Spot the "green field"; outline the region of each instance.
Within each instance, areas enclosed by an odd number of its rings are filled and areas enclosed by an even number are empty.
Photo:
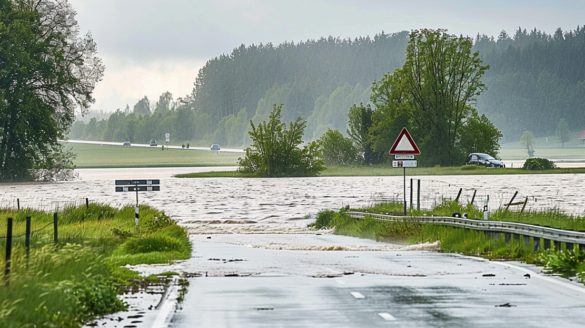
[[[217,152],[176,149],[165,149],[163,152],[160,147],[145,148],[139,147],[107,146],[83,144],[69,144],[65,147],[70,147],[77,157],[74,161],[77,168],[94,168],[117,167],[166,167],[189,166],[237,166],[237,160],[244,154],[238,153]]]
[[[564,148],[535,148],[534,158],[535,157],[551,159],[585,159],[585,147],[566,147]],[[523,148],[502,148],[499,153],[499,158],[506,160],[524,160],[528,158],[527,150]]]

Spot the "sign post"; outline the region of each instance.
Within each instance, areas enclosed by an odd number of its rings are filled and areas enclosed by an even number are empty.
[[[406,128],[403,128],[394,143],[389,152],[390,155],[395,155],[395,160],[393,160],[392,165],[394,168],[401,167],[403,168],[404,190],[404,215],[407,216],[406,191],[406,167],[418,167],[418,162],[414,159],[414,155],[419,155],[420,151],[419,149]]]
[[[139,219],[139,208],[138,191],[160,191],[160,180],[156,179],[138,179],[136,180],[115,180],[115,192],[129,192],[136,191],[135,223],[138,227]]]

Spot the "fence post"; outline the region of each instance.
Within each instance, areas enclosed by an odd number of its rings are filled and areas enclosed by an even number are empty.
[[[85,199],[86,203],[86,209],[90,208],[89,207],[89,203],[88,198]]]
[[[20,209],[20,205],[19,198],[17,198],[17,208],[18,212]]]
[[[410,208],[412,211],[413,207],[413,180],[411,177],[410,182]]]
[[[58,215],[56,211],[54,214],[54,243],[57,244],[58,242]]]
[[[507,211],[509,207],[517,195],[518,193],[518,192],[517,190],[509,202],[506,206],[506,209],[505,210]]]
[[[462,192],[462,188],[460,188],[460,189],[457,196],[455,200],[456,203],[458,203]]]
[[[31,217],[29,216],[27,217],[26,218],[26,225],[25,238],[26,254],[27,259],[29,255],[30,246],[31,230]]]
[[[474,190],[474,191],[470,205],[473,205],[475,198],[477,190]]]
[[[8,217],[7,222],[7,230],[6,247],[6,251],[5,272],[5,276],[6,282],[8,285],[9,278],[11,261],[12,245],[12,239],[13,219]]]
[[[421,182],[420,184],[420,179],[418,179],[417,186],[417,210],[420,211],[420,188]]]

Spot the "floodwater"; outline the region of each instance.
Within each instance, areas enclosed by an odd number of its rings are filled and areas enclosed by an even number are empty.
[[[131,205],[136,203],[136,194],[132,192],[115,192],[114,179],[161,179],[161,192],[139,192],[139,204],[149,204],[164,211],[190,230],[191,234],[220,233],[306,233],[306,225],[312,221],[315,213],[325,209],[338,209],[348,205],[354,208],[365,207],[376,202],[390,199],[403,200],[404,177],[333,177],[256,179],[248,178],[209,178],[187,179],[172,178],[172,174],[210,170],[233,170],[233,167],[213,168],[149,168],[127,169],[78,169],[79,180],[67,182],[0,184],[0,207],[17,207],[17,198],[21,207],[32,207],[51,211],[70,204],[84,204],[87,197],[90,202],[105,203],[115,206]],[[494,210],[506,203],[518,192],[515,201],[528,200],[527,208],[539,210],[556,209],[570,214],[583,215],[585,208],[585,174],[557,174],[553,175],[452,176],[406,176],[407,201],[410,205],[410,179],[413,179],[413,206],[417,207],[417,183],[420,178],[420,208],[430,208],[445,198],[454,199],[461,189],[460,203],[473,201],[482,207],[489,196],[489,209]]]

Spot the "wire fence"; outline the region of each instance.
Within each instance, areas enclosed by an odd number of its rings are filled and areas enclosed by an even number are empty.
[[[418,189],[418,179],[413,179],[412,188],[408,179],[406,187],[406,200],[405,198],[403,189],[392,192],[381,192],[372,194],[371,199],[372,204],[391,201],[401,203],[406,201],[409,208],[412,202],[413,208],[419,206],[421,210],[429,210],[441,204],[445,201],[452,201],[459,197],[458,202],[463,205],[472,203],[478,207],[482,207],[487,204],[490,211],[494,211],[507,205],[513,198],[514,202],[526,201],[526,206],[525,210],[542,212],[553,211],[578,216],[585,216],[585,212],[580,206],[580,204],[572,204],[564,199],[560,191],[544,196],[533,196],[525,192],[518,188],[510,188],[504,189],[498,192],[488,192],[478,188],[470,187],[460,183],[452,183],[444,181],[432,179],[420,179],[420,191]],[[419,199],[421,204],[416,204]],[[412,191],[412,201],[411,198],[411,189]],[[420,198],[417,197],[420,192]]]

